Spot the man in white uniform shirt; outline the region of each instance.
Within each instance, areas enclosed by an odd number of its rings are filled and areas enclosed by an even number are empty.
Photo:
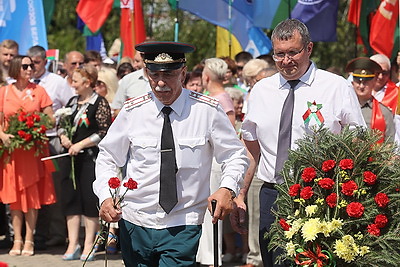
[[[50,72],[46,70],[47,59],[46,58],[46,50],[40,46],[34,46],[29,49],[27,53],[32,59],[35,69],[33,75],[32,82],[36,83],[43,87],[53,102],[52,108],[54,112],[60,108],[66,105],[68,101],[73,95],[65,79],[58,75]],[[66,235],[66,222],[59,202],[58,202],[50,206],[46,206],[39,210],[38,225],[35,234],[35,249],[46,249],[46,244],[50,246],[59,245],[65,245]],[[47,130],[46,134],[49,138],[49,146],[50,154],[53,155],[59,154],[62,150],[61,144],[56,132],[55,128]],[[52,174],[57,197],[59,198],[61,193],[61,187],[60,178],[57,171]],[[51,237],[52,238],[46,241],[47,237]]]
[[[303,137],[305,133],[312,133],[313,129],[321,126],[329,128],[333,133],[338,133],[347,125],[365,125],[363,117],[354,91],[342,77],[317,68],[310,58],[313,46],[307,27],[301,22],[295,19],[288,19],[277,25],[272,34],[272,41],[275,61],[278,73],[270,77],[260,80],[253,88],[248,101],[248,111],[242,126],[242,135],[250,157],[250,165],[245,177],[244,185],[236,201],[237,205],[231,218],[234,227],[240,231],[240,224],[244,222],[245,199],[258,162],[258,178],[265,181],[260,191],[260,216],[259,241],[264,266],[282,266],[274,263],[278,252],[273,253],[268,251],[269,240],[264,238],[264,234],[268,232],[271,225],[275,219],[271,211],[278,194],[273,185],[284,183],[277,166],[282,166],[287,157],[289,147],[295,149],[294,141]],[[286,148],[280,149],[279,143],[287,139],[280,132],[281,124],[287,126],[289,136]],[[290,95],[294,96],[292,103],[293,110],[289,113],[284,112],[284,103]],[[276,156],[281,151],[287,155]],[[317,116],[306,116],[315,112]],[[281,120],[281,113],[285,114]]]
[[[136,49],[144,53],[145,68],[152,90],[144,95],[126,101],[121,111],[109,129],[107,135],[99,144],[100,151],[96,163],[96,180],[93,185],[94,192],[99,197],[101,218],[109,222],[119,221],[123,259],[126,266],[194,266],[196,253],[201,232],[201,227],[206,209],[211,209],[211,200],[217,200],[213,223],[225,217],[233,208],[233,198],[236,194],[248,164],[245,148],[237,137],[234,129],[216,99],[182,88],[186,73],[185,58],[184,54],[195,50],[192,45],[172,42],[148,42],[137,45]],[[127,193],[123,202],[124,208],[114,207],[107,183],[110,178],[118,175],[120,169],[126,162],[128,156],[126,179],[132,178],[138,182],[138,188]],[[210,196],[210,177],[211,163],[213,154],[222,167],[223,172],[220,182],[220,188]]]

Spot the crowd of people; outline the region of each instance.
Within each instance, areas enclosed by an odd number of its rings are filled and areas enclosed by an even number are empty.
[[[2,143],[0,189],[0,246],[9,248],[10,256],[33,256],[36,250],[43,250],[50,246],[66,246],[62,260],[95,260],[95,253],[102,248],[95,241],[100,229],[100,218],[112,224],[103,249],[116,254],[120,248],[125,266],[193,266],[194,262],[213,267],[213,223],[219,223],[219,264],[236,261],[248,266],[286,266],[274,263],[281,251],[268,251],[268,239],[264,237],[275,219],[271,211],[278,195],[273,185],[283,183],[280,172],[291,148],[295,148],[295,140],[319,127],[325,127],[338,134],[344,126],[364,126],[381,132],[381,141],[400,141],[399,56],[392,62],[383,54],[351,59],[340,75],[319,68],[311,59],[313,47],[307,27],[298,20],[288,19],[277,25],[272,34],[273,53],[255,58],[245,50],[230,58],[209,58],[197,63],[189,72],[184,55],[195,50],[193,45],[170,42],[147,42],[137,45],[134,58],[123,58],[113,64],[105,64],[98,51],[68,51],[62,63],[55,67],[47,61],[45,48],[33,45],[24,55],[20,55],[15,40],[3,40],[0,45],[0,138]],[[15,136],[8,131],[10,117],[21,112],[39,112],[47,115],[54,127],[46,130],[46,149],[40,149],[37,143],[27,150],[20,148],[9,150]],[[122,181],[132,178],[138,182],[138,189],[130,191],[125,195],[123,208],[116,205],[109,192],[108,179],[116,176]],[[59,168],[53,171],[40,158],[61,155],[56,161]],[[216,211],[211,215],[211,200],[217,200]],[[306,112],[319,114],[311,119],[303,118]],[[66,117],[53,115],[68,110]],[[84,241],[79,239],[84,224]]]

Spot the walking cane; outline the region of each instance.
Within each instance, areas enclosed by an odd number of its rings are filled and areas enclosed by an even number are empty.
[[[219,265],[218,240],[218,221],[214,224],[213,225],[213,240],[214,258],[214,267],[218,267]],[[217,202],[215,199],[211,201],[212,209],[212,216],[214,216],[214,214],[216,207]]]

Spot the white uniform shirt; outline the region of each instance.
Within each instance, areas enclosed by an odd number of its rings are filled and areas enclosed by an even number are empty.
[[[52,108],[54,112],[60,108],[66,105],[69,100],[73,95],[73,94],[66,80],[60,76],[50,72],[46,71],[39,79],[40,80],[39,85],[43,87],[53,102]],[[55,128],[47,131],[46,134],[49,136],[57,136]],[[35,77],[32,81],[37,79]]]
[[[295,140],[303,137],[305,133],[312,133],[313,127],[318,127],[317,121],[313,116],[307,124],[302,117],[309,108],[308,102],[323,105],[319,110],[324,119],[324,127],[328,128],[335,133],[339,133],[345,125],[360,125],[365,126],[359,103],[354,91],[349,85],[343,77],[319,69],[312,63],[306,73],[300,78],[300,82],[295,89],[295,97],[292,126],[292,133],[291,148],[295,150]],[[289,92],[290,86],[284,78],[278,73],[256,83],[250,94],[248,102],[248,111],[242,125],[242,138],[249,141],[254,141],[258,140],[260,147],[261,154],[258,171],[258,177],[266,182],[273,183],[280,183],[283,181],[275,181],[274,174],[276,159],[280,119],[283,104]],[[315,111],[315,107],[311,108]]]
[[[221,165],[223,172],[220,183],[220,187],[228,187],[237,193],[248,164],[245,148],[236,135],[235,131],[225,113],[220,106],[204,103],[190,97],[191,91],[183,89],[181,94],[175,102],[170,106],[173,110],[170,115],[176,152],[177,171],[177,184],[178,202],[169,214],[166,214],[159,204],[160,143],[164,117],[161,111],[164,105],[151,93],[136,99],[144,99],[143,103],[130,108],[127,102],[109,129],[107,135],[99,144],[99,152],[96,163],[96,179],[93,185],[94,191],[99,198],[100,203],[111,196],[107,183],[110,178],[118,175],[117,167],[125,166],[128,152],[127,178],[132,178],[138,182],[138,188],[128,192],[125,198],[127,205],[123,207],[123,218],[129,222],[149,228],[160,229],[181,225],[198,225],[202,224],[207,204],[207,199],[210,194],[210,175],[211,163],[213,154]]]
[[[118,89],[114,97],[111,107],[113,109],[121,109],[125,101],[130,98],[139,96],[151,91],[148,79],[144,74],[144,70],[141,69],[134,72],[130,73],[126,75],[120,80],[119,84]]]

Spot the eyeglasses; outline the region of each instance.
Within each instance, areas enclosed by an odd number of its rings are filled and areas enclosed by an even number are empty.
[[[278,53],[274,53],[272,57],[273,57],[274,61],[275,61],[279,62],[284,60],[287,55],[288,59],[292,60],[295,56],[299,54],[304,50],[306,46],[302,46],[304,47],[301,50],[297,51],[290,51],[286,53],[282,52]]]
[[[69,64],[74,65],[79,65],[80,66],[84,64],[84,62],[72,62]]]
[[[33,71],[34,67],[34,64],[32,63],[30,64],[23,64],[21,65],[23,70],[27,70],[29,66]]]
[[[104,86],[106,84],[103,82],[98,80],[98,82],[97,80],[95,85],[96,87],[100,86]]]

